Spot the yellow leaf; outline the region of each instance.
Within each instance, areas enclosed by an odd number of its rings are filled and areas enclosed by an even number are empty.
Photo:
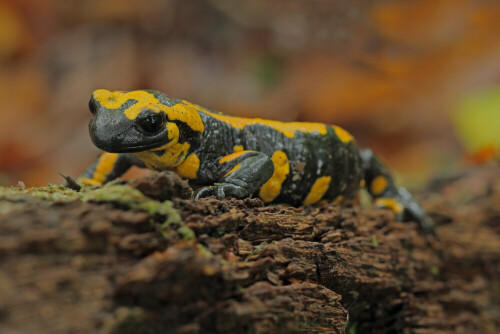
[[[453,115],[453,119],[458,136],[468,152],[477,152],[483,150],[487,147],[492,147],[500,151],[500,87],[495,87],[485,91],[472,95],[466,97],[459,102],[456,112]]]

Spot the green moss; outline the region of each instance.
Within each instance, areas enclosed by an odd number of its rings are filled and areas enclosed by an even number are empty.
[[[217,226],[216,232],[217,236],[221,237],[222,236],[225,234],[225,227],[223,226],[219,226],[218,228]]]
[[[267,246],[267,242],[262,242],[261,244],[257,245],[254,249],[252,253],[255,254],[256,254],[263,250],[264,247]]]
[[[183,239],[183,240],[187,241],[196,239],[195,238],[195,233],[188,227],[189,226],[183,225],[177,229],[177,232],[182,235]]]
[[[69,189],[62,185],[47,185],[49,186],[42,187],[28,188],[22,189],[18,187],[0,187],[0,199],[4,200],[15,201],[22,201],[26,200],[26,196],[28,195],[35,198],[47,200],[53,202],[67,202],[74,201],[80,199],[81,194],[71,189]]]
[[[378,242],[376,236],[372,234],[371,236],[371,240],[370,238],[372,245],[373,243],[373,246],[377,247],[379,243]]]
[[[134,188],[130,186],[126,185],[108,185],[85,193],[82,197],[82,202],[88,202],[90,201],[99,203],[102,202],[111,202],[124,205],[129,207],[138,208],[139,205],[143,205],[151,201],[144,196],[141,192]]]
[[[348,334],[356,334],[356,329],[357,323],[352,323],[354,324],[349,325],[349,327],[347,331]]]
[[[430,269],[431,274],[434,276],[438,276],[440,274],[440,270],[439,267],[435,266],[432,266]]]
[[[25,202],[31,197],[47,200],[48,204],[58,202],[67,202],[76,201],[100,203],[110,203],[129,208],[144,211],[152,215],[157,215],[166,216],[165,220],[160,226],[160,232],[167,239],[168,235],[164,230],[172,224],[180,225],[177,230],[184,240],[194,240],[195,236],[194,232],[188,227],[184,225],[179,214],[170,201],[160,202],[149,198],[144,195],[138,190],[128,185],[119,184],[116,182],[111,182],[97,189],[83,185],[81,191],[77,192],[62,185],[49,185],[45,187],[31,188],[22,189],[18,187],[0,187],[0,199],[9,200],[0,204],[0,212],[4,213],[16,210],[19,206],[18,202]],[[154,220],[152,220],[152,226],[154,226]]]
[[[253,251],[249,253],[250,254],[246,257],[244,262],[247,262],[251,256],[257,254],[263,250],[268,244],[267,242],[262,242],[262,243],[254,247]]]
[[[82,195],[82,202],[95,202],[99,203],[104,202],[109,202],[140,210],[145,211],[151,214],[168,215],[168,219],[164,224],[178,223],[181,221],[180,216],[170,201],[160,202],[149,198],[144,195],[138,190],[128,185],[111,184],[113,185],[105,185],[104,187],[89,191]]]
[[[166,229],[173,224],[180,225],[176,231],[182,236],[183,240],[195,240],[195,233],[187,226],[183,223],[179,214],[170,201],[161,202],[148,198],[136,189],[128,185],[110,184],[101,188],[87,192],[82,199],[85,202],[89,201],[96,202],[109,202],[148,212],[149,214],[166,216],[166,220],[160,225],[160,232],[164,238],[169,239],[170,237]]]
[[[200,244],[197,244],[196,246],[198,251],[202,254],[207,257],[212,257],[213,255],[207,248]]]

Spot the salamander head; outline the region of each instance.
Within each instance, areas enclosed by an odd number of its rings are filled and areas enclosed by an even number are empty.
[[[179,135],[178,127],[173,123],[169,127],[168,114],[169,108],[180,101],[167,97],[159,92],[142,90],[128,92],[118,91],[113,92],[102,89],[93,92],[88,106],[94,116],[88,126],[93,143],[99,148],[107,152],[115,153],[134,152],[141,152],[161,147],[172,141],[177,142]]]

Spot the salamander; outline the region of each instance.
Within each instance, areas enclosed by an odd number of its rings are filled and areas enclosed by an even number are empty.
[[[283,122],[253,118],[236,117],[213,111],[187,101],[173,98],[154,90],[112,91],[101,89],[92,92],[89,108],[93,116],[89,124],[90,135],[94,144],[105,152],[76,180],[89,185],[100,185],[118,177],[132,166],[145,167],[156,171],[171,170],[187,180],[195,190],[194,199],[213,196],[220,198],[257,196],[266,203],[287,203],[293,205],[311,205],[326,201],[340,202],[354,197],[362,187],[366,188],[373,198],[375,206],[392,209],[398,220],[416,220],[425,231],[432,231],[432,222],[426,213],[405,188],[397,187],[388,169],[371,150],[358,148],[352,135],[339,126],[306,122]]]

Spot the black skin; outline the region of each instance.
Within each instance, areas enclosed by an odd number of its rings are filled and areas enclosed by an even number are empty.
[[[200,161],[199,168],[195,179],[190,180],[190,184],[198,189],[193,196],[197,199],[212,196],[220,198],[229,197],[242,198],[258,194],[260,188],[273,175],[274,167],[271,157],[275,151],[283,151],[287,156],[290,166],[289,173],[282,184],[280,193],[272,202],[300,205],[308,194],[314,182],[321,176],[331,176],[331,181],[327,190],[322,199],[332,200],[340,196],[344,198],[353,198],[360,189],[360,181],[364,180],[369,186],[373,179],[382,174],[389,183],[383,194],[372,194],[373,198],[392,198],[404,206],[404,211],[396,215],[399,220],[416,220],[426,233],[433,233],[432,222],[421,207],[404,188],[396,187],[393,179],[387,168],[380,161],[370,149],[359,150],[353,141],[345,143],[340,140],[333,128],[327,126],[327,134],[296,131],[293,139],[264,124],[252,124],[239,129],[202,111],[197,111],[201,117],[205,129],[202,133],[195,131],[181,120],[168,120],[168,114],[158,113],[145,109],[133,120],[128,119],[123,112],[137,101],[129,100],[117,109],[105,109],[92,96],[89,106],[94,116],[89,125],[90,135],[95,145],[104,151],[119,154],[118,158],[112,169],[106,176],[105,183],[120,176],[133,165],[141,167],[146,165],[133,153],[145,151],[160,147],[171,141],[164,126],[168,122],[174,122],[179,128],[179,143],[189,142],[190,147],[186,156],[192,153],[196,154]],[[218,162],[223,157],[232,153],[235,145],[243,146],[247,152],[236,159],[223,163]],[[155,91],[149,91],[165,106],[172,106],[182,102]],[[97,162],[84,172],[83,177],[92,178]],[[158,157],[169,152],[157,151]],[[239,163],[240,168],[228,174]]]
[[[353,142],[346,144],[342,143],[332,128],[328,127],[325,136],[315,132],[306,133],[296,132],[294,137],[290,138],[268,126],[259,124],[247,126],[242,130],[234,128],[228,124],[206,115],[201,115],[205,125],[205,131],[200,146],[193,151],[199,156],[207,156],[206,152],[211,152],[207,158],[202,160],[198,177],[194,182],[204,185],[212,183],[217,174],[224,174],[243,159],[247,159],[247,154],[225,166],[221,166],[217,162],[219,158],[232,153],[234,145],[241,145],[247,150],[259,152],[262,159],[268,161],[267,165],[263,163],[261,169],[271,169],[263,172],[261,176],[251,178],[246,196],[253,194],[269,179],[273,171],[273,165],[270,158],[275,151],[281,151],[285,152],[290,163],[290,172],[282,185],[280,195],[272,202],[288,203],[294,205],[300,205],[308,193],[315,180],[321,176],[332,176],[332,181],[323,199],[332,200],[341,194],[346,198],[352,198],[359,189],[359,184],[364,175],[361,166],[361,158]],[[256,168],[249,163],[247,168],[238,170],[240,176],[259,174],[255,171],[250,171],[250,167]],[[248,158],[254,159],[252,155],[248,154]]]

